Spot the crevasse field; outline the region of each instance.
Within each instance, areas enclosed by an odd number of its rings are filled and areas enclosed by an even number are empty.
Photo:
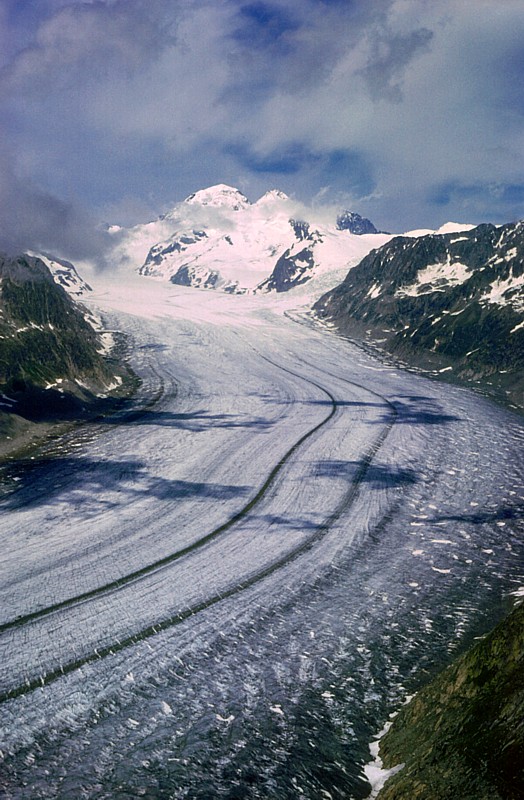
[[[196,291],[137,277],[118,284],[101,275],[91,305],[102,313],[107,329],[124,331],[131,339],[131,365],[144,381],[133,413],[82,427],[23,463],[11,464],[2,470],[0,596],[0,794],[7,798],[275,798],[366,798],[371,790],[362,768],[371,758],[368,746],[396,706],[475,637],[493,625],[524,581],[522,419],[470,392],[384,364],[310,319],[295,300]]]

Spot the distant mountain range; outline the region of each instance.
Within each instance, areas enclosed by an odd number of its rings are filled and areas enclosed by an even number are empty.
[[[167,214],[155,221],[124,229],[113,226],[108,229],[115,237],[115,246],[111,260],[121,265],[136,268],[142,275],[198,288],[217,289],[232,293],[285,291],[318,276],[356,264],[370,249],[386,242],[391,236],[378,232],[372,223],[355,212],[343,211],[328,221],[322,218],[304,219],[304,207],[277,190],[269,191],[255,203],[251,203],[238,189],[222,184],[192,194]]]
[[[123,278],[127,268],[138,272],[143,277],[201,289],[211,289],[234,293],[280,293],[303,287],[312,298],[329,289],[313,306],[316,314],[342,332],[395,355],[407,363],[446,377],[491,385],[509,401],[524,406],[524,263],[523,222],[501,226],[448,223],[437,231],[421,229],[398,236],[378,231],[371,221],[345,209],[326,219],[326,209],[314,213],[277,190],[269,191],[253,204],[236,188],[221,184],[192,194],[159,219],[130,228],[108,227],[115,241],[109,260],[116,264]],[[71,263],[47,254],[31,254],[18,259],[18,272],[26,274],[27,303],[34,303],[36,296],[30,271],[45,271],[46,277],[37,279],[49,288],[53,284],[77,298],[92,291]],[[58,362],[47,358],[45,380],[52,383],[55,378],[82,382],[64,353],[64,376],[57,372]],[[22,346],[21,320],[8,320],[6,308],[2,322],[11,326],[1,347],[11,349],[10,362],[14,364],[15,340]],[[94,344],[92,326],[85,330],[89,348]],[[4,258],[2,270],[17,271]],[[40,323],[34,317],[32,335]]]
[[[456,233],[422,235],[416,238],[396,237],[367,255],[358,266],[349,271],[343,283],[320,298],[314,306],[315,313],[344,333],[367,341],[414,364],[469,381],[491,382],[519,405],[523,405],[524,335],[524,221],[497,227],[487,224]]]

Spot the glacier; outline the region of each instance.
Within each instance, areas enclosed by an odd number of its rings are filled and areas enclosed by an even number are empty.
[[[464,389],[435,382],[374,357],[310,316],[307,289],[276,296],[203,292],[130,274],[123,281],[108,272],[93,276],[86,302],[111,330],[125,331],[132,345],[132,366],[143,380],[133,413],[91,423],[40,449],[30,458],[2,466],[0,670],[2,785],[7,797],[188,798],[367,796],[368,743],[395,706],[502,613],[512,591],[523,583],[522,493],[524,464],[522,418]]]

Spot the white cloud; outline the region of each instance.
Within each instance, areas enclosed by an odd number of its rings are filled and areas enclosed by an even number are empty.
[[[271,4],[206,0],[122,0],[58,5],[42,0],[49,13],[38,22],[33,41],[0,72],[0,97],[7,122],[6,138],[17,151],[16,169],[20,180],[33,178],[53,195],[71,187],[93,207],[127,208],[160,205],[210,183],[242,181],[240,188],[260,193],[271,184],[306,197],[325,189],[325,196],[353,198],[357,209],[388,228],[434,227],[468,209],[478,216],[509,212],[510,206],[489,186],[524,185],[522,128],[524,12],[521,0],[479,1],[361,0],[338,2],[274,0]],[[436,199],[440,186],[457,185],[448,204]],[[478,198],[466,201],[459,187],[469,187]],[[350,153],[343,166],[330,153]]]

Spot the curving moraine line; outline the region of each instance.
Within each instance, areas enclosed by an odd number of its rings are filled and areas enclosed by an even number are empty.
[[[183,622],[190,617],[249,588],[295,560],[310,549],[326,535],[331,527],[354,502],[366,473],[376,454],[383,444],[396,421],[397,411],[393,404],[384,397],[362,385],[347,379],[341,379],[347,383],[379,397],[392,411],[389,419],[361,459],[350,487],[334,510],[299,546],[251,577],[186,609],[102,648],[95,648],[93,652],[62,665],[34,679],[28,679],[23,683],[0,694],[0,704],[29,693],[104,657],[115,654]],[[207,545],[246,516],[264,497],[285,465],[301,446],[332,419],[339,407],[335,398],[325,387],[259,354],[259,356],[279,369],[314,386],[330,399],[331,409],[324,419],[300,437],[273,468],[259,490],[244,507],[226,522],[192,544],[107,584],[7,622],[0,626],[0,633],[23,626],[46,616],[118,590],[148,575],[164,568],[183,557]]]
[[[166,556],[108,583],[16,618],[0,625],[0,634],[12,629],[17,628],[51,614],[74,606],[96,597],[100,597],[120,589],[136,581],[169,565],[208,544],[246,516],[263,498],[284,466],[300,446],[321,428],[330,421],[336,412],[337,408],[336,400],[331,393],[318,384],[278,365],[266,359],[275,366],[313,385],[327,395],[331,404],[331,410],[322,421],[304,434],[284,455],[280,461],[275,465],[258,491],[241,509],[224,523],[191,544]]]

